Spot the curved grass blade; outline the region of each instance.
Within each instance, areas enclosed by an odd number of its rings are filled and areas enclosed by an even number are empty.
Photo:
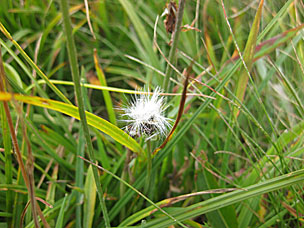
[[[91,113],[86,112],[88,124],[96,128],[112,137],[116,141],[125,146],[131,150],[136,153],[143,153],[142,149],[138,143],[131,137],[121,129],[105,120]],[[42,98],[38,97],[25,96],[18,94],[0,93],[0,101],[9,101],[13,99],[26,103],[41,107],[46,108],[60,112],[75,118],[79,120],[79,116],[78,109],[76,106],[57,101]]]
[[[172,214],[177,220],[181,221],[195,217],[212,211],[217,210],[226,206],[234,204],[256,196],[290,186],[304,181],[304,169],[297,171],[293,172],[271,179],[261,183],[255,184],[246,188],[245,190],[239,190],[216,197],[210,199],[199,203],[197,203],[184,209]],[[166,217],[152,219],[150,222],[146,222],[146,226],[151,228],[156,227],[167,227],[173,224],[172,220],[167,219]]]
[[[174,125],[169,133],[167,137],[164,141],[161,146],[160,146],[154,150],[153,155],[156,155],[161,149],[165,147],[165,146],[172,137],[173,134],[180,120],[184,110],[184,107],[187,95],[186,95],[190,73],[186,71],[187,76],[186,77],[184,84],[183,92],[182,95],[178,112],[177,118],[174,124]]]
[[[262,14],[263,4],[264,0],[261,0],[252,26],[244,52],[244,57],[242,58],[243,66],[241,71],[238,77],[237,82],[236,92],[235,93],[237,98],[242,102],[244,99],[244,97],[248,82],[250,76],[250,72],[252,68],[253,64],[254,56],[256,45],[259,29],[260,22]],[[239,110],[235,108],[233,114],[234,112],[235,117],[237,117],[239,113]],[[241,58],[241,52],[239,54]]]
[[[191,193],[183,195],[180,195],[176,197],[172,197],[167,199],[165,199],[155,204],[157,205],[161,208],[167,207],[179,202],[187,199],[191,197],[198,196],[206,194],[223,193],[233,191],[238,189],[235,188],[230,188],[226,189],[214,189],[198,192]],[[150,206],[132,215],[122,222],[118,227],[125,227],[134,224],[156,212],[155,206]]]

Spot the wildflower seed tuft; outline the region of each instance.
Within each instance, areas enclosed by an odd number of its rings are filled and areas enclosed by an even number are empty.
[[[121,108],[124,112],[123,116],[128,119],[124,120],[127,124],[126,129],[132,137],[146,137],[146,140],[149,140],[159,135],[161,136],[165,136],[167,132],[168,128],[172,127],[170,123],[171,119],[165,117],[164,114],[165,108],[163,97],[160,97],[160,89],[161,88],[157,87],[152,95],[148,95],[144,94],[136,95],[133,99],[128,106]]]

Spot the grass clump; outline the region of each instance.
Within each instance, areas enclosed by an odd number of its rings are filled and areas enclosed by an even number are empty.
[[[303,225],[303,136],[304,128],[303,83],[304,75],[303,28],[304,6],[300,1],[252,2],[218,1],[178,1],[166,4],[162,1],[135,1],[129,0],[84,2],[30,1],[19,2],[7,0],[0,9],[1,79],[0,104],[0,226],[7,227],[193,227],[299,227]],[[123,110],[129,98],[132,106],[134,97],[152,99],[152,94],[138,95],[143,92],[156,91],[166,108],[161,117],[172,121],[173,130],[165,136],[156,135],[153,117],[139,126],[143,135],[131,133],[118,110]],[[170,20],[178,25],[173,33],[167,33]],[[167,7],[167,15],[161,16]]]

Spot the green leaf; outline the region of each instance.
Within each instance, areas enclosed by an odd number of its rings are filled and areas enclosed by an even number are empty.
[[[93,174],[92,166],[89,166],[88,173],[87,171],[87,176],[85,181],[84,192],[84,198],[85,196],[84,203],[84,209],[83,216],[84,218],[83,227],[87,227],[88,228],[92,227],[93,219],[95,210],[96,190],[96,186]]]
[[[143,153],[143,151],[139,144],[131,137],[126,133],[116,126],[101,118],[91,113],[86,112],[88,124],[96,128],[112,137],[116,141],[125,146],[134,152],[139,153]],[[46,108],[60,112],[75,118],[79,119],[78,109],[76,106],[57,101],[52,100],[50,99],[46,99],[38,97],[25,96],[18,94],[0,93],[0,101],[6,100],[8,101],[13,99],[30,104],[41,107]]]
[[[109,119],[112,124],[116,125],[116,119],[114,110],[113,105],[109,91],[105,90],[102,91],[108,114],[109,115]],[[95,67],[99,81],[101,85],[102,86],[107,87],[107,84],[105,76],[103,71],[101,67],[98,62],[97,52],[95,50],[94,55],[94,59]]]
[[[61,228],[63,227],[63,223],[66,206],[66,202],[68,195],[66,194],[63,201],[61,206],[60,209],[58,216],[58,217],[55,228]]]
[[[250,74],[251,69],[252,69],[256,45],[260,22],[262,14],[263,4],[264,0],[261,0],[252,26],[244,52],[243,58],[244,62],[243,61],[244,66],[243,66],[237,79],[236,96],[240,101],[241,103],[244,99],[244,96],[247,86]],[[234,108],[234,113],[235,117],[237,117],[240,111],[236,108]]]

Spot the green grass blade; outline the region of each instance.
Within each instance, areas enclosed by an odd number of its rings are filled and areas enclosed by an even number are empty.
[[[276,65],[274,64],[271,65],[276,69],[276,70],[283,80],[284,82],[284,84],[290,92],[292,97],[294,97],[295,100],[298,106],[297,107],[302,117],[304,117],[304,107],[302,102],[295,89],[292,84],[289,80],[288,77],[286,77],[284,73],[280,71]]]
[[[234,204],[239,202],[259,195],[291,186],[304,181],[304,170],[300,170],[294,172],[271,179],[264,182],[249,186],[244,190],[239,190],[216,197],[190,206],[178,213],[174,213],[173,216],[179,220],[183,221],[183,220],[192,218],[223,207]],[[162,218],[156,218],[149,221],[146,225],[150,227],[157,227],[159,228],[163,227],[167,227],[175,223],[171,221],[164,217]]]
[[[277,22],[283,17],[284,13],[285,15],[288,11],[288,7],[289,9],[290,5],[294,3],[294,0],[288,0],[280,10],[267,25],[263,31],[260,34],[257,40],[258,42],[262,40],[267,34],[270,34],[271,36],[271,29],[275,30],[272,28],[279,25],[280,23]]]
[[[105,120],[91,113],[86,112],[88,123],[90,125],[109,135],[115,140],[121,144],[127,147],[131,150],[137,153],[143,153],[142,149],[138,143],[126,133],[119,128]],[[60,112],[80,120],[79,116],[78,108],[75,106],[52,100],[38,97],[25,96],[16,94],[12,98],[12,95],[7,93],[0,93],[0,101],[13,99],[20,101],[37,106],[46,108]]]
[[[148,62],[152,63],[152,65],[158,69],[160,69],[160,65],[156,54],[153,50],[153,48],[152,41],[147,32],[144,25],[142,23],[137,14],[135,10],[135,8],[129,0],[119,0],[120,3],[124,8],[134,26],[135,29],[148,55],[150,61]]]
[[[64,95],[54,84],[50,82],[48,78],[34,62],[25,52],[19,44],[14,40],[10,34],[6,29],[0,21],[0,30],[14,45],[20,52],[21,54],[32,68],[34,69],[41,78],[45,80],[46,84],[65,102],[69,104],[71,103]]]
[[[83,188],[84,174],[84,163],[82,159],[77,159],[76,162],[76,172],[75,177],[76,175],[76,181],[75,186],[81,188]],[[81,228],[82,226],[82,193],[75,191],[76,199],[76,228]],[[80,130],[79,135],[78,143],[77,148],[77,156],[84,156],[85,143],[83,135],[83,130]]]
[[[1,127],[1,131],[3,139],[4,150],[5,156],[5,183],[8,184],[12,184],[13,182],[12,155],[11,151],[12,151],[11,145],[11,141],[9,132],[8,123],[6,117],[6,116],[4,109],[3,104],[1,101],[0,108]],[[13,192],[8,190],[6,193],[6,213],[12,214],[13,210]],[[7,217],[7,223],[9,227],[12,223],[12,217]]]
[[[102,91],[104,98],[104,102],[105,100],[106,107],[109,117],[110,122],[115,125],[117,125],[116,120],[115,114],[114,110],[113,105],[109,91],[105,90]],[[103,71],[101,67],[98,62],[98,59],[96,50],[95,49],[94,56],[95,67],[97,74],[98,78],[101,85],[102,86],[107,87],[107,84],[105,76]]]
[[[93,220],[95,209],[96,189],[96,184],[94,178],[92,167],[93,166],[89,166],[86,179],[85,181],[84,190],[84,205],[83,210],[84,208],[83,215],[83,227],[88,227],[88,228],[92,227]]]
[[[232,228],[237,228],[238,226],[235,209],[232,205],[226,207],[206,214],[206,215],[208,219],[212,225],[212,227],[216,227],[221,228],[221,227]],[[219,187],[217,181],[213,175],[204,169],[202,172],[198,173],[198,186],[202,185],[201,186],[200,190],[218,189]],[[213,194],[207,195],[203,195],[204,200],[207,200],[216,196]]]
[[[66,194],[63,201],[61,206],[60,209],[56,223],[56,224],[55,228],[62,228],[63,226],[64,217],[66,208],[66,201],[68,197],[68,195]]]
[[[254,21],[252,25],[246,46],[244,51],[243,58],[241,57],[241,53],[239,53],[240,56],[244,65],[240,72],[239,76],[238,76],[237,80],[236,93],[235,91],[236,96],[240,101],[241,103],[244,99],[244,97],[248,82],[250,76],[250,72],[252,68],[253,64],[255,49],[258,35],[259,31],[260,22],[262,14],[263,4],[264,0],[261,0],[255,17]],[[234,111],[234,115],[237,117],[239,110],[235,108]]]

